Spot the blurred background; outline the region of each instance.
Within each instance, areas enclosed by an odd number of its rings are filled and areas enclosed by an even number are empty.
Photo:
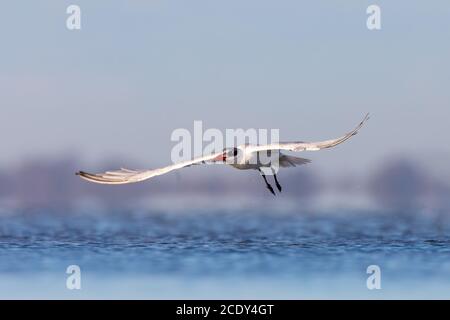
[[[450,4],[446,1],[347,1],[341,4],[330,1],[159,1],[18,1],[1,4],[0,107],[0,297],[70,297],[71,292],[56,286],[54,290],[29,290],[26,278],[46,274],[64,279],[67,260],[82,260],[93,274],[102,274],[105,263],[112,274],[101,286],[122,288],[119,271],[140,279],[146,276],[166,288],[164,277],[211,274],[211,280],[221,279],[225,265],[240,282],[251,272],[267,280],[254,280],[251,290],[222,290],[234,297],[311,297],[292,288],[292,279],[309,282],[338,274],[361,272],[330,293],[330,285],[310,286],[316,297],[361,297],[369,294],[365,286],[365,266],[375,257],[390,268],[392,280],[403,274],[406,261],[420,267],[411,278],[430,284],[429,277],[435,273],[440,286],[450,273],[446,257],[450,182],[448,135],[450,63]],[[243,172],[220,166],[191,167],[135,185],[107,186],[89,184],[74,175],[77,170],[96,171],[119,168],[156,168],[170,163],[171,131],[181,127],[192,131],[195,119],[203,121],[204,128],[279,128],[281,140],[313,141],[338,137],[354,127],[368,111],[372,118],[356,137],[336,148],[299,155],[313,160],[309,165],[280,171],[279,177],[284,192],[275,198],[267,191],[257,172]],[[124,293],[121,297],[203,297],[220,291],[225,285],[200,279],[194,292],[182,290],[178,282],[163,295],[141,291]],[[371,31],[366,28],[367,7],[373,3],[381,7],[381,30]],[[66,29],[67,7],[73,3],[81,7],[81,30]],[[412,291],[400,285],[383,297],[407,297]],[[109,290],[90,290],[83,297],[118,297]],[[241,241],[261,240],[257,246],[241,252]],[[297,242],[312,243],[308,250],[290,251]],[[252,268],[244,262],[247,250],[255,253]],[[370,241],[384,236],[389,239],[368,250]],[[438,297],[446,296],[446,289],[429,289]],[[190,247],[173,251],[172,246],[191,243]],[[282,248],[266,248],[281,238]],[[263,291],[265,281],[278,290]],[[268,237],[268,222],[277,232]],[[287,276],[285,283],[280,280],[275,270]],[[300,266],[295,271],[283,268],[293,264]],[[209,268],[204,259],[218,262]],[[403,257],[394,263],[385,257]],[[174,236],[162,240],[161,233]],[[307,258],[313,265],[300,264]],[[431,257],[421,254],[437,251]],[[173,254],[164,256],[159,250]]]

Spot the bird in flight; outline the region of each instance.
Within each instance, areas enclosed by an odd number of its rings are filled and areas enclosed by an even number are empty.
[[[87,181],[102,184],[108,184],[115,185],[133,183],[143,181],[153,177],[165,174],[175,170],[194,165],[212,163],[220,163],[227,164],[237,169],[244,170],[258,170],[262,177],[268,190],[275,196],[274,188],[267,180],[267,173],[273,175],[276,186],[280,193],[282,188],[277,178],[276,172],[278,168],[294,167],[298,165],[308,164],[311,160],[282,153],[281,150],[297,152],[304,151],[316,151],[337,146],[357,134],[359,130],[369,118],[368,113],[356,128],[339,138],[315,142],[305,142],[301,141],[293,142],[282,142],[263,145],[257,145],[245,144],[230,148],[226,148],[221,152],[199,157],[194,159],[173,164],[162,168],[145,170],[132,170],[123,168],[113,171],[107,171],[103,173],[93,174],[82,171],[75,173]],[[261,159],[268,159],[271,161],[264,161]]]

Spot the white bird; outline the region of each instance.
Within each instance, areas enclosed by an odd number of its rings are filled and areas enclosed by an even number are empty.
[[[301,141],[293,142],[285,142],[263,145],[255,145],[245,144],[230,148],[226,148],[221,152],[200,157],[187,161],[176,163],[162,168],[146,170],[131,170],[122,168],[118,170],[95,174],[80,171],[75,174],[88,181],[101,184],[125,184],[139,182],[179,169],[193,165],[209,163],[222,163],[227,164],[237,169],[246,170],[252,169],[260,172],[269,191],[275,195],[273,188],[268,182],[266,177],[267,169],[271,170],[278,190],[281,192],[282,188],[278,181],[276,174],[278,167],[293,167],[311,162],[311,160],[281,153],[280,150],[284,150],[297,152],[304,151],[315,151],[323,149],[330,148],[342,143],[358,133],[358,131],[369,118],[368,113],[355,129],[338,138],[334,139],[316,142],[305,142]],[[261,159],[268,159],[269,161],[261,161]]]

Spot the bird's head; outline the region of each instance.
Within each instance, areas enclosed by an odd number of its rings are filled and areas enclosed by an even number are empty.
[[[236,159],[239,154],[239,149],[235,147],[231,148],[224,148],[222,154],[219,155],[213,159],[214,161],[225,162],[234,161],[234,159]]]

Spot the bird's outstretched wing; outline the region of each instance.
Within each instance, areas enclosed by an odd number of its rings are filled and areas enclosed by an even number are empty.
[[[316,142],[305,142],[301,141],[297,142],[283,142],[264,145],[252,146],[246,146],[247,152],[255,152],[271,150],[276,150],[301,151],[315,151],[327,148],[333,147],[344,142],[353,136],[357,134],[359,130],[369,118],[369,114],[366,114],[363,120],[359,123],[357,127],[343,136],[335,139],[328,140]]]
[[[216,153],[210,155],[199,157],[192,160],[181,162],[161,168],[148,170],[131,170],[123,168],[119,170],[109,171],[102,173],[93,174],[82,171],[77,172],[76,175],[78,175],[82,178],[88,181],[101,184],[125,184],[138,182],[146,180],[150,178],[164,174],[174,170],[197,164],[207,163],[223,153]]]

